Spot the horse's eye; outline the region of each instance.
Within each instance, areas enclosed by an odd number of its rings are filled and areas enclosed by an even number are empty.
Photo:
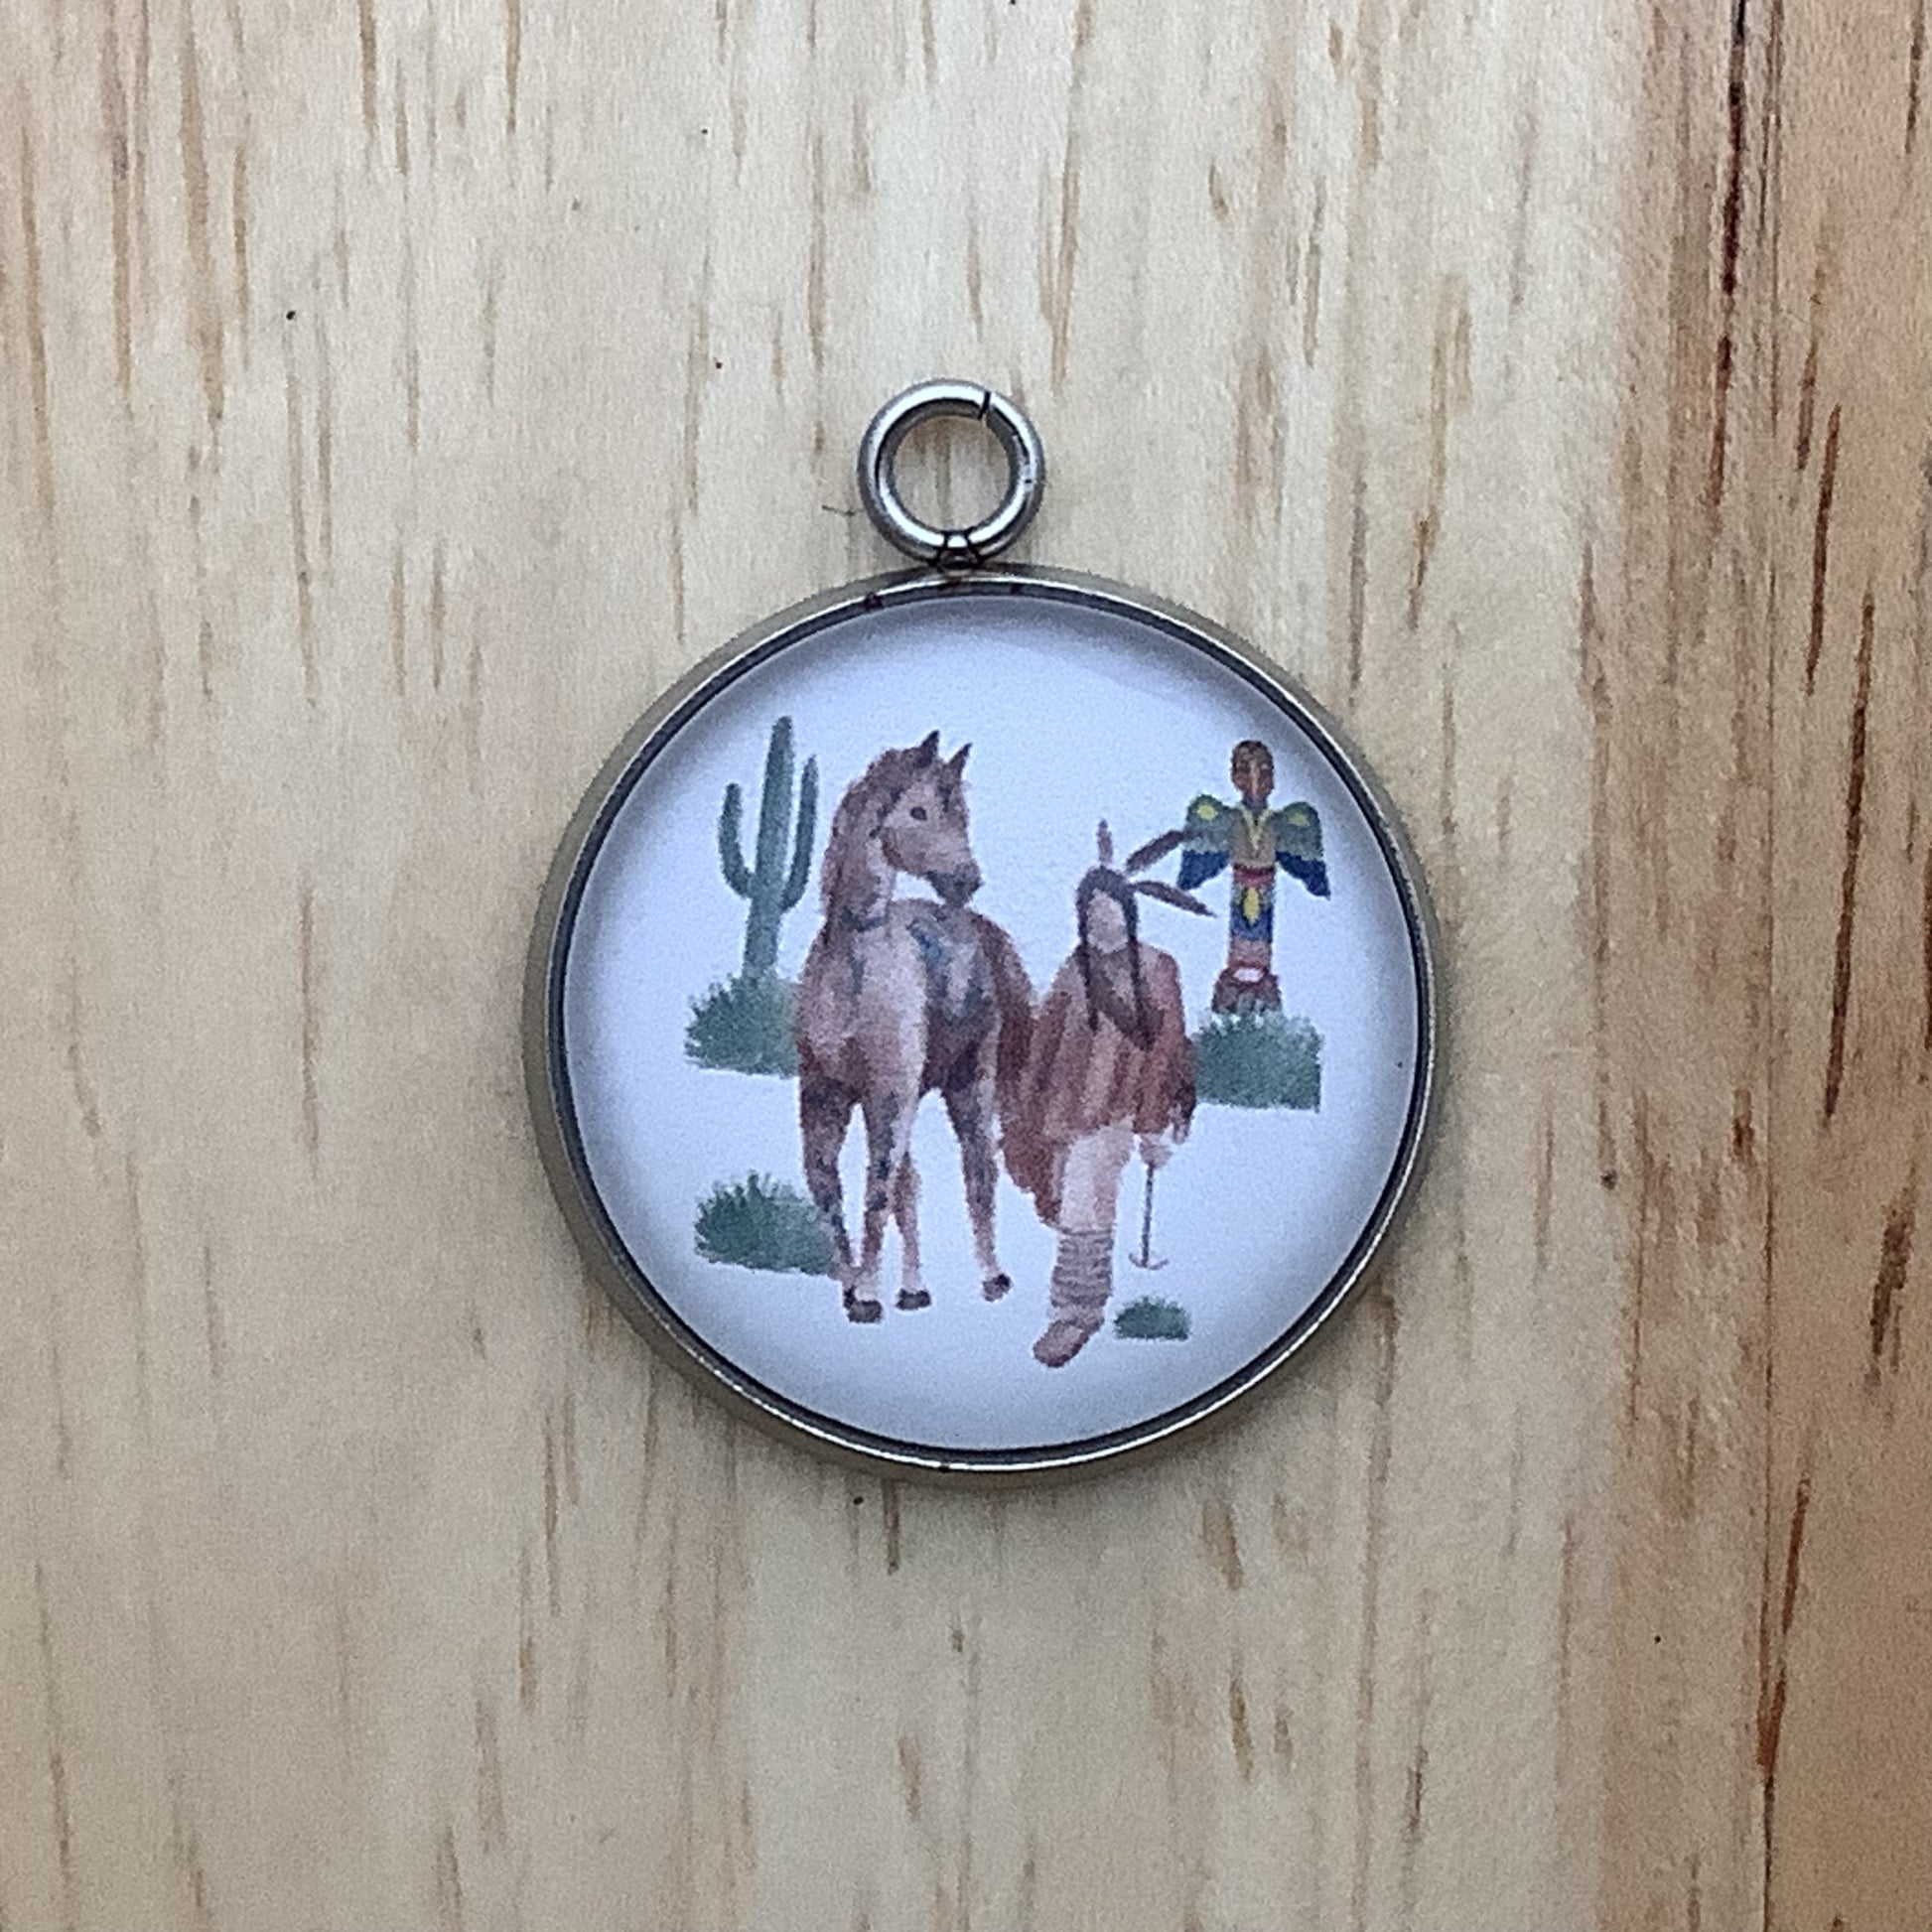
[[[909,815],[914,821],[923,822],[928,818],[926,807],[916,805],[910,808]]]

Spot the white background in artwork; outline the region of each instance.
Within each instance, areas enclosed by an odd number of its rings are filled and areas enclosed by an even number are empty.
[[[1239,1370],[1294,1322],[1330,1280],[1373,1210],[1396,1157],[1415,1075],[1419,1002],[1402,906],[1380,847],[1349,791],[1299,729],[1231,674],[1131,621],[1057,604],[966,598],[856,618],[781,653],[713,700],[646,771],[620,813],[593,867],[570,949],[565,992],[565,1046],[586,1156],[601,1198],[632,1256],[679,1316],[767,1387],[837,1422],[936,1449],[1058,1445],[1158,1417]],[[1288,1012],[1310,1017],[1324,1038],[1319,1112],[1199,1109],[1193,1134],[1156,1182],[1155,1253],[1171,1265],[1151,1274],[1128,1264],[1140,1232],[1141,1169],[1124,1177],[1113,1311],[1143,1292],[1181,1302],[1193,1319],[1188,1341],[1125,1340],[1105,1328],[1067,1368],[1044,1370],[1029,1352],[1045,1321],[1053,1240],[1021,1192],[1001,1176],[998,1243],[1015,1290],[997,1306],[981,1301],[955,1147],[936,1095],[923,1102],[914,1133],[928,1311],[897,1311],[897,1239],[888,1236],[881,1324],[849,1324],[835,1283],[707,1263],[694,1250],[695,1208],[714,1185],[759,1171],[802,1187],[793,1082],[698,1068],[682,1051],[692,1000],[739,969],[747,908],[720,875],[715,826],[727,783],[744,788],[749,859],[771,721],[792,717],[799,762],[816,755],[822,782],[815,857],[840,794],[880,751],[940,731],[943,753],[972,742],[966,773],[973,846],[986,880],[975,907],[1009,929],[1039,995],[1073,943],[1072,896],[1106,816],[1122,854],[1173,824],[1201,791],[1229,798],[1228,752],[1239,738],[1260,737],[1275,752],[1277,803],[1306,798],[1319,809],[1333,896],[1317,900],[1283,874],[1277,893],[1276,959]],[[1226,949],[1227,873],[1203,888],[1212,920],[1144,901],[1142,937],[1176,956],[1191,1024],[1201,1018]],[[817,874],[782,929],[778,971],[795,980],[820,919]],[[848,1221],[857,1240],[863,1133],[857,1120],[845,1151]]]

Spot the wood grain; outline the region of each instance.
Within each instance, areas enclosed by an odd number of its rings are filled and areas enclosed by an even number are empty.
[[[0,1925],[393,1927],[1739,1927],[1890,1932],[1932,1922],[1932,342],[1924,0],[1662,0],[1647,10],[1427,0],[904,4],[156,0],[0,12],[0,983],[11,1019],[0,1046]],[[1408,815],[1444,916],[1451,1019],[1445,1127],[1421,1206],[1382,1282],[1287,1387],[1227,1433],[1140,1473],[999,1502],[853,1479],[741,1432],[655,1365],[585,1281],[538,1173],[516,1070],[520,951],[551,843],[605,749],[674,672],[770,609],[887,561],[855,508],[849,457],[869,410],[904,380],[946,370],[1011,387],[1043,427],[1056,479],[1032,553],[1144,584],[1249,631],[1344,718]],[[924,451],[929,499],[975,501],[990,480],[974,451]]]

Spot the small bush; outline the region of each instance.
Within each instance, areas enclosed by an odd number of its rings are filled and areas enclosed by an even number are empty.
[[[835,1260],[831,1233],[814,1204],[793,1186],[754,1173],[741,1181],[717,1184],[698,1208],[695,1225],[695,1249],[703,1259],[768,1272],[834,1276]]]
[[[795,988],[788,982],[769,974],[738,977],[715,985],[700,999],[694,1001],[686,1033],[686,1055],[702,1067],[794,1078],[797,1068],[793,1027]]]
[[[1186,1340],[1190,1333],[1190,1318],[1186,1310],[1174,1302],[1145,1295],[1121,1308],[1115,1315],[1114,1328],[1117,1335],[1131,1339]]]
[[[1195,1036],[1197,1097],[1202,1103],[1254,1108],[1317,1109],[1320,1103],[1320,1036],[1309,1020],[1267,1010],[1210,1015]]]

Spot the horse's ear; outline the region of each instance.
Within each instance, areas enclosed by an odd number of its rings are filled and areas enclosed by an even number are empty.
[[[939,742],[939,731],[933,730],[921,741],[915,751],[915,764],[921,767],[929,765],[936,759]]]
[[[961,776],[971,747],[969,743],[961,746],[951,759],[946,761],[948,770],[956,777]]]

